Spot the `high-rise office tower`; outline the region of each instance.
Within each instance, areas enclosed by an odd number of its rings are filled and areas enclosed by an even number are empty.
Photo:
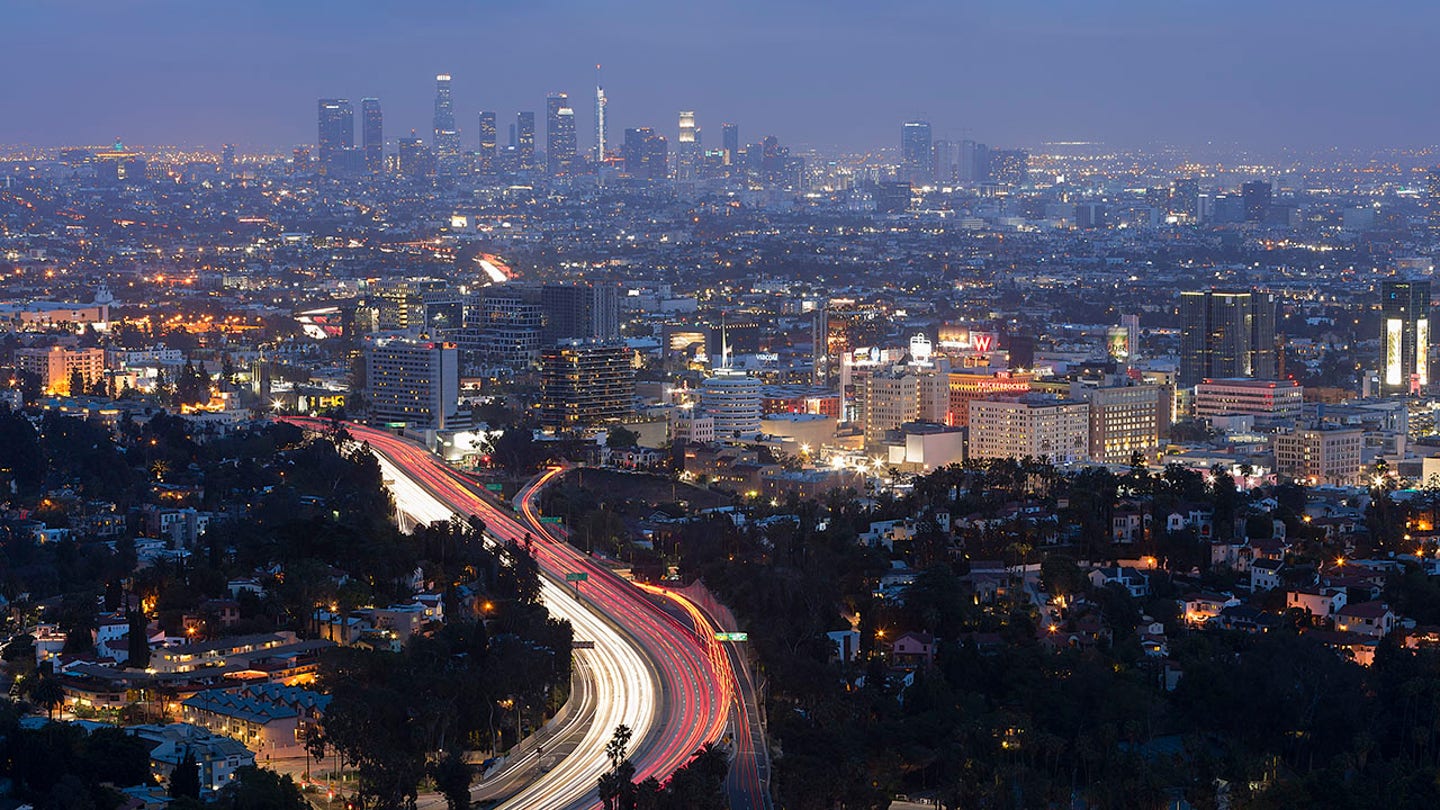
[[[956,152],[955,145],[947,140],[936,140],[934,144],[934,155],[933,162],[935,180],[942,184],[953,183],[956,178],[956,169],[955,160]]]
[[[957,163],[958,178],[960,182],[973,183],[981,183],[990,181],[990,148],[985,144],[967,139],[961,142]]]
[[[667,175],[668,141],[649,127],[626,128],[622,149],[622,155],[626,173],[635,178],[651,180],[664,179]]]
[[[597,166],[605,160],[608,143],[608,132],[606,118],[606,111],[607,101],[604,89],[599,80],[599,65],[597,65],[597,82],[595,90],[595,142],[594,161]]]
[[[612,340],[619,337],[619,304],[618,289],[615,285],[597,284],[546,284],[541,288],[540,303],[545,320],[541,338],[548,344],[567,339],[589,339]]]
[[[1180,308],[1182,327],[1179,386],[1191,387],[1208,378],[1241,378],[1273,379],[1276,375],[1276,354],[1275,331],[1276,300],[1273,294],[1252,291],[1225,292],[1212,291],[1182,293]]]
[[[1385,281],[1381,289],[1383,366],[1382,389],[1387,394],[1419,393],[1429,386],[1428,375],[1430,281]]]
[[[334,164],[340,154],[345,150],[354,148],[354,125],[353,106],[348,99],[319,99],[318,104],[318,158],[321,164],[327,167]]]
[[[1262,222],[1266,219],[1272,200],[1272,188],[1270,182],[1265,180],[1245,182],[1242,186],[1242,196],[1244,208],[1244,217],[1246,222]]]
[[[402,138],[397,141],[397,167],[400,174],[409,177],[421,177],[435,174],[436,166],[435,155],[412,130],[410,138]]]
[[[723,161],[726,166],[734,165],[739,162],[740,144],[737,123],[723,123],[722,128],[722,139]]]
[[[378,174],[384,172],[384,152],[383,119],[380,101],[375,98],[362,99],[362,144],[366,170],[373,174]]]
[[[677,150],[676,179],[683,181],[692,181],[697,179],[700,155],[700,147],[697,128],[695,124],[695,115],[693,111],[680,111],[679,116]]]
[[[480,170],[486,172],[495,171],[495,114],[493,110],[482,110],[480,114]]]
[[[535,165],[535,114],[531,112],[518,112],[516,121],[514,141],[518,157],[520,169],[532,169]]]
[[[236,149],[234,144],[224,144],[222,148],[221,165],[224,170],[228,172],[234,169],[236,153]]]
[[[546,118],[547,130],[547,172],[553,176],[567,176],[573,172],[573,166],[577,151],[573,109],[569,104],[567,93],[554,93],[547,98]]]
[[[434,108],[432,146],[437,157],[441,159],[454,158],[460,154],[460,138],[454,113],[451,86],[451,75],[439,73],[436,77],[436,90]]]
[[[900,179],[915,185],[925,185],[934,180],[933,148],[931,126],[927,121],[911,121],[903,124],[901,131],[901,150]]]
[[[365,354],[371,418],[378,422],[400,422],[423,428],[444,429],[452,423],[458,409],[459,391],[457,346],[453,343],[396,339],[378,342],[366,348]]]

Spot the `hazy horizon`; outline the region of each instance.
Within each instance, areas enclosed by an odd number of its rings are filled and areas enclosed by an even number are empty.
[[[0,143],[55,146],[123,140],[141,144],[238,144],[245,149],[281,149],[315,141],[315,101],[320,97],[381,98],[388,141],[414,130],[429,141],[435,73],[451,72],[463,147],[474,149],[478,111],[497,111],[502,144],[516,110],[534,110],[542,150],[544,97],[555,89],[569,92],[582,149],[593,142],[594,66],[603,63],[612,141],[631,125],[673,134],[679,109],[694,109],[707,144],[718,144],[721,122],[737,122],[746,143],[772,133],[788,144],[856,151],[895,146],[902,120],[929,120],[937,139],[972,138],[1002,147],[1082,140],[1123,148],[1166,143],[1193,150],[1215,141],[1254,151],[1419,147],[1433,142],[1440,118],[1427,90],[1427,34],[1440,19],[1440,7],[1407,0],[1364,10],[1332,0],[1272,3],[1258,9],[1236,0],[1194,6],[1101,0],[1079,7],[1049,2],[913,3],[892,10],[850,0],[767,4],[751,0],[700,9],[644,0],[603,5],[543,0],[520,5],[443,2],[419,8],[323,0],[298,7],[270,0],[221,9],[169,0],[119,0],[109,3],[11,0],[9,48],[0,60],[12,80],[1,93]]]

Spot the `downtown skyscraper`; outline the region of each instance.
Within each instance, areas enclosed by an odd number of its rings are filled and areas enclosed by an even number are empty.
[[[605,159],[608,143],[608,133],[606,117],[607,100],[603,86],[599,79],[600,65],[596,65],[597,81],[595,91],[594,118],[595,122],[595,133],[594,162],[598,167]]]
[[[547,130],[546,153],[548,173],[553,176],[567,176],[573,174],[577,151],[574,112],[569,103],[568,94],[562,92],[553,94],[547,98]]]
[[[676,164],[676,179],[682,181],[692,181],[697,179],[701,154],[698,129],[695,122],[695,112],[682,110],[679,114]]]
[[[460,138],[454,113],[451,85],[452,77],[448,74],[438,74],[436,78],[436,89],[434,106],[432,146],[438,159],[456,158],[460,152]]]
[[[933,149],[931,125],[923,120],[903,123],[901,131],[901,143],[900,180],[915,185],[923,185],[934,181]]]
[[[738,123],[723,123],[722,128],[722,139],[723,161],[724,165],[731,166],[738,163],[740,154],[740,144]]]
[[[519,168],[523,170],[535,168],[535,116],[533,112],[526,111],[517,113],[514,142],[518,159]]]
[[[495,160],[497,156],[497,117],[495,111],[480,111],[478,119],[478,131],[479,135],[478,146],[479,150],[478,154],[481,170],[487,172],[493,171]]]
[[[373,174],[384,173],[384,151],[383,118],[380,102],[375,98],[364,98],[362,102],[362,145],[366,170]]]
[[[317,149],[319,162],[327,168],[335,164],[340,155],[346,150],[354,149],[354,115],[353,106],[348,99],[332,99],[319,99],[317,107],[318,117]]]

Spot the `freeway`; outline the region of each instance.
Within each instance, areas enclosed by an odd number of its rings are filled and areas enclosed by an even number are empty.
[[[757,689],[752,676],[749,663],[740,646],[733,642],[720,642],[715,634],[727,630],[695,600],[678,590],[655,585],[641,584],[646,591],[669,600],[687,617],[698,633],[703,635],[716,669],[730,679],[733,702],[731,709],[732,764],[724,785],[731,810],[770,810],[772,803],[766,784],[769,765],[767,744],[759,715]]]
[[[597,778],[609,767],[603,749],[616,725],[624,723],[634,731],[631,755],[639,779],[653,776],[663,780],[703,745],[724,735],[731,698],[731,681],[718,673],[709,651],[682,622],[658,607],[633,585],[565,543],[529,529],[541,523],[527,503],[525,523],[485,498],[474,484],[421,447],[385,431],[347,423],[346,428],[354,439],[368,443],[380,460],[398,508],[418,520],[448,519],[451,515],[478,515],[496,540],[527,544],[541,571],[545,603],[557,617],[571,621],[577,639],[594,640],[594,650],[576,650],[577,656],[594,676],[594,720],[572,752],[501,806],[534,810],[565,810],[595,807]],[[284,420],[312,430],[324,430],[325,420],[288,417]],[[562,584],[567,574],[585,574],[585,580],[571,590]],[[533,495],[553,471],[528,489]]]

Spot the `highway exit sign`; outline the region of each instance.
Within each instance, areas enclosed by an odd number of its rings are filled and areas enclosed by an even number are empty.
[[[748,633],[744,632],[716,632],[715,637],[716,641],[729,642],[743,642],[748,641]]]
[[[495,492],[503,492],[505,486],[501,483],[488,483],[484,486],[488,491]]]
[[[573,572],[571,573],[567,573],[565,578],[567,582],[583,582],[588,580],[588,572]]]
[[[562,523],[562,516],[540,516],[540,522],[546,524],[558,524]]]

